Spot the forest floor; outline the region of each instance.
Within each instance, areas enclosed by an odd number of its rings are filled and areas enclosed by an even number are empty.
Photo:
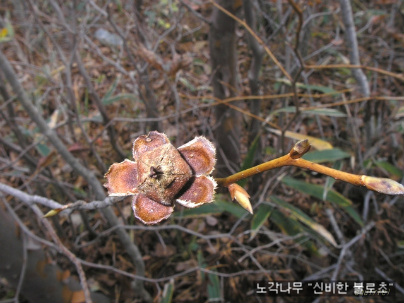
[[[379,194],[298,168],[282,168],[264,173],[258,181],[243,184],[251,196],[254,214],[250,214],[232,201],[226,191],[219,189],[214,203],[193,210],[177,205],[173,216],[158,225],[146,226],[134,218],[129,198],[112,207],[142,255],[148,280],[144,285],[157,302],[188,302],[397,302],[404,297],[404,198]],[[213,8],[208,2],[186,1],[144,1],[140,20],[134,19],[129,1],[79,1],[74,10],[68,5],[62,5],[60,11],[46,1],[6,1],[7,5],[0,8],[0,49],[11,63],[38,112],[57,133],[72,154],[95,173],[101,183],[105,183],[104,175],[110,164],[132,158],[131,150],[134,139],[156,127],[167,135],[175,146],[179,146],[202,134],[214,142],[215,124],[213,113],[218,102],[212,97],[210,56],[208,38],[209,26],[202,18],[209,18]],[[303,70],[292,86],[267,54],[264,58],[259,76],[261,133],[262,161],[273,159],[289,151],[300,135],[309,136],[313,148],[305,157],[313,161],[349,172],[393,179],[402,183],[404,176],[404,36],[404,15],[403,0],[352,2],[361,60],[372,95],[364,99],[352,72],[338,4],[319,1],[300,2],[305,22],[301,33],[302,57],[306,65],[315,66]],[[0,181],[31,194],[42,195],[64,204],[82,199],[89,202],[95,199],[84,178],[76,174],[39,131],[7,85],[1,84],[11,98],[1,97],[0,144]],[[79,258],[101,267],[84,266],[91,290],[97,290],[117,302],[136,302],[131,286],[132,279],[120,272],[137,273],[127,254],[98,211],[73,212],[69,217],[56,216],[52,222],[64,245]],[[257,1],[255,5],[259,36],[290,74],[297,74],[298,60],[292,51],[299,21],[287,1]],[[316,296],[294,297],[257,294],[257,286],[274,281],[300,282],[306,280],[396,282],[396,298],[375,296],[365,299],[355,296],[322,297]],[[248,145],[248,126],[254,118],[249,114],[250,94],[248,75],[251,59],[245,27],[241,23],[236,30],[237,40],[240,111],[244,112],[240,148],[244,167],[251,166],[254,147]],[[34,232],[46,238],[39,219],[33,220],[30,208],[15,199],[11,203],[24,223]],[[15,292],[6,281],[0,280],[0,301],[12,298]],[[65,270],[75,275],[75,268],[65,256],[57,254],[56,262]],[[110,121],[105,125],[96,98],[101,101]],[[154,97],[156,117],[152,118],[146,107]],[[84,66],[94,90],[90,89],[81,70]],[[111,139],[124,151],[124,158],[112,147]],[[37,167],[32,169],[24,154],[30,156]],[[20,128],[23,138],[16,137],[13,126]],[[290,122],[287,133],[284,137],[278,133]],[[107,130],[110,124],[116,135],[112,139]],[[295,97],[298,101],[300,114],[296,116]],[[50,210],[40,206],[44,213]]]

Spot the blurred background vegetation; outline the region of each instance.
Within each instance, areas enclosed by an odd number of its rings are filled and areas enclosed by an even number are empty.
[[[80,200],[91,201],[104,199],[94,184],[105,183],[103,175],[112,163],[130,159],[133,139],[152,130],[163,131],[177,147],[199,135],[204,135],[215,143],[218,150],[217,176],[223,176],[282,155],[298,140],[308,137],[314,148],[304,158],[350,172],[391,178],[403,184],[404,168],[404,6],[402,0],[351,1],[352,12],[344,10],[345,1],[217,1],[238,20],[207,1],[187,0],[115,1],[0,0],[0,52],[13,69],[35,113],[29,111],[5,70],[0,70],[0,182],[32,195],[38,195],[65,204]],[[396,299],[373,297],[365,302],[397,302],[404,297],[404,215],[403,198],[386,196],[295,168],[281,168],[242,183],[251,196],[254,212],[252,216],[230,200],[226,192],[219,189],[215,202],[196,209],[177,207],[174,216],[157,226],[144,226],[133,218],[130,202],[125,200],[112,207],[116,222],[106,212],[80,211],[50,219],[52,226],[48,228],[32,204],[23,203],[19,196],[1,195],[0,209],[27,237],[15,235],[28,255],[39,250],[46,253],[38,257],[57,265],[62,277],[77,276],[76,268],[64,252],[49,245],[49,229],[54,229],[64,246],[80,259],[90,289],[115,302],[329,302],[329,298],[287,298],[261,297],[256,294],[256,281],[351,280],[396,281]],[[9,278],[0,268],[0,298],[5,302],[34,302],[26,288],[35,289],[28,274],[24,279],[25,287]],[[73,167],[32,115],[41,116],[74,158],[98,179],[91,184],[91,177]],[[12,228],[0,233],[1,246],[11,239]],[[338,297],[338,302],[363,302],[359,297]],[[350,31],[347,18],[353,21],[354,32]],[[22,268],[10,273],[25,276]],[[125,233],[115,233],[121,223]],[[66,302],[74,302],[72,292]],[[48,242],[39,242],[33,235]]]

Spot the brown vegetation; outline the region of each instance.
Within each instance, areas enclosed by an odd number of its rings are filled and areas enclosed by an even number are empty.
[[[129,302],[202,302],[210,301],[279,302],[279,298],[257,296],[255,281],[279,280],[300,281],[306,279],[396,281],[396,302],[404,296],[404,212],[402,196],[390,197],[294,167],[284,167],[265,172],[260,179],[241,184],[249,193],[254,216],[231,201],[227,193],[217,193],[213,203],[189,210],[178,205],[169,219],[149,227],[134,219],[130,199],[112,200],[106,197],[104,173],[111,164],[131,157],[133,140],[151,130],[163,131],[177,148],[201,134],[214,142],[224,172],[235,172],[286,154],[298,140],[308,138],[314,148],[305,159],[354,174],[391,178],[403,184],[404,172],[404,50],[404,14],[403,1],[216,1],[80,1],[2,0],[0,10],[0,214],[5,219],[1,221],[0,246],[9,248],[0,255],[0,300],[47,302],[30,296],[36,286],[30,272],[37,270],[33,263],[54,265],[49,269],[66,292],[59,294],[68,302],[94,301]],[[66,210],[50,218],[43,218],[43,213],[62,208]],[[341,302],[359,302],[361,298],[341,296]],[[281,298],[292,303],[301,298]],[[372,303],[390,299],[374,297]],[[226,11],[216,4],[227,2]],[[372,186],[373,179],[360,180]],[[8,266],[16,261],[25,266]],[[74,277],[81,282],[69,284]],[[328,302],[325,297],[315,302]],[[304,298],[311,302],[317,298]]]

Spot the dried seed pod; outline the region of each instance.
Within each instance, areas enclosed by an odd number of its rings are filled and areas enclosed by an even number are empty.
[[[214,198],[216,183],[212,177],[206,176],[198,176],[193,179],[185,189],[184,193],[178,197],[176,201],[182,205],[191,208],[197,207],[206,203],[211,203]]]
[[[174,198],[189,180],[192,176],[192,170],[174,146],[169,143],[168,144],[164,144],[153,149],[139,154],[137,164],[138,162],[138,173],[139,183],[138,188],[141,193],[152,199],[165,205],[171,205]]]
[[[120,163],[113,163],[105,176],[107,180],[106,186],[110,195],[117,196],[133,195],[132,206],[135,216],[146,224],[155,224],[169,217],[173,211],[175,201],[187,207],[196,207],[213,201],[215,192],[216,182],[208,174],[212,172],[215,164],[215,149],[212,143],[203,137],[198,137],[177,149],[170,143],[166,135],[152,130],[148,135],[142,135],[135,140],[133,146],[133,154],[135,161],[126,160]]]
[[[215,153],[215,148],[213,144],[208,140],[204,137],[197,137],[177,149],[191,167],[195,175],[210,174],[213,170],[216,162]]]
[[[138,194],[140,195],[135,195],[132,199],[132,207],[135,217],[140,220],[145,224],[156,224],[169,217],[172,213],[174,208],[171,206],[166,206],[151,199],[142,194]]]
[[[109,196],[123,196],[132,195],[138,192],[137,190],[138,182],[138,178],[137,163],[126,159],[120,163],[115,163],[111,165],[108,171],[105,175],[107,181],[104,185],[108,190]]]

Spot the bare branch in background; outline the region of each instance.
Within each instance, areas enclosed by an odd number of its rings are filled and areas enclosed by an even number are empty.
[[[7,185],[0,182],[0,191],[6,193],[15,197],[22,201],[28,205],[39,204],[51,209],[59,210],[58,213],[61,212],[65,215],[70,213],[75,210],[94,210],[109,207],[124,199],[121,197],[107,197],[102,201],[97,201],[87,202],[80,200],[73,203],[68,204],[64,205],[59,203],[58,202],[48,198],[36,195],[31,195]]]
[[[247,36],[247,41],[252,53],[251,64],[248,74],[250,90],[250,94],[256,96],[261,95],[259,89],[259,76],[263,58],[265,53],[264,49],[252,35],[248,31]],[[261,154],[263,145],[262,139],[256,137],[261,135],[262,122],[252,117],[250,124],[248,141],[250,147],[254,142],[254,140],[258,140],[253,163],[256,164],[262,162],[262,158]],[[244,14],[247,25],[255,32],[257,31],[257,22],[253,7],[252,1],[244,0],[243,5]],[[250,113],[258,116],[260,115],[262,100],[253,100],[249,102]],[[256,192],[258,184],[261,184],[260,180],[261,176],[257,176],[251,184],[251,192]]]
[[[3,72],[16,95],[28,114],[66,162],[80,175],[84,177],[91,187],[97,199],[102,200],[105,198],[104,189],[93,172],[89,170],[84,166],[68,151],[63,143],[52,129],[50,129],[46,122],[28,98],[26,93],[17,78],[16,74],[8,61],[0,50],[0,68]],[[126,247],[126,252],[130,255],[133,262],[139,275],[144,275],[144,263],[140,252],[137,246],[132,241],[124,229],[120,228],[116,230],[116,231],[122,243]],[[101,212],[105,217],[111,226],[121,225],[113,211],[109,207],[101,210]],[[146,301],[150,301],[151,298],[144,288],[142,281],[136,281],[136,287],[140,296]]]
[[[107,130],[109,138],[111,145],[120,158],[125,158],[126,156],[124,152],[123,152],[121,147],[120,147],[117,135],[105,108],[100,97],[96,92],[89,76],[87,72],[81,59],[80,55],[77,50],[75,53],[75,59],[79,68],[80,72],[85,80],[86,86],[102,117],[103,125]],[[106,170],[104,168],[104,173]]]
[[[341,12],[343,20],[345,27],[345,35],[347,44],[349,51],[350,63],[354,65],[361,65],[357,39],[352,10],[351,5],[351,1],[347,0],[339,0],[341,7]],[[365,75],[362,70],[358,68],[353,70],[353,74],[361,89],[362,94],[366,97],[370,97],[370,90],[368,81]]]
[[[239,89],[237,74],[237,65],[236,36],[235,31],[236,21],[227,15],[215,6],[212,15],[212,23],[210,28],[209,37],[210,56],[213,76],[212,79],[213,93],[216,98],[223,99],[238,95]],[[215,135],[218,146],[218,160],[217,173],[221,175],[233,172],[239,168],[240,162],[241,114],[223,104],[219,104],[215,109],[216,126],[215,124]],[[241,3],[236,4],[236,1],[219,1],[219,5],[228,11],[233,14],[240,9]]]
[[[113,17],[110,11],[108,11],[108,20],[115,31],[122,39],[124,48],[131,63],[133,68],[137,71],[138,75],[139,88],[138,92],[146,108],[147,118],[159,118],[158,103],[155,95],[151,87],[151,83],[149,77],[149,75],[145,69],[140,70],[138,67],[138,63],[135,59],[132,54],[132,50],[128,46],[126,38],[120,29],[113,20]],[[160,122],[156,120],[151,120],[146,123],[148,129],[153,130],[161,131],[162,126]],[[138,33],[139,33],[141,25],[138,19],[137,12],[134,12],[134,18],[137,25],[137,29]],[[147,43],[143,35],[138,34],[139,36],[139,40],[143,43]]]
[[[345,28],[345,36],[346,42],[349,52],[350,63],[353,65],[361,65],[357,37],[356,32],[351,5],[351,1],[347,0],[339,0],[341,8],[341,12],[343,21]],[[374,123],[375,115],[374,108],[374,104],[368,103],[366,105],[366,125],[365,129],[366,133],[366,139],[365,143],[368,149],[372,144],[372,139],[375,134]],[[361,93],[366,97],[370,97],[370,89],[369,84],[367,78],[362,69],[353,69],[352,72],[355,79],[360,87]],[[360,146],[357,146],[358,154],[360,158],[360,151],[359,153]],[[355,123],[353,120],[351,123]]]
[[[30,258],[39,250],[47,254],[45,275],[55,264],[63,264],[64,273],[84,280],[115,302],[151,302],[143,289],[152,295],[153,302],[187,301],[260,301],[253,281],[310,279],[331,280],[334,276],[341,280],[374,278],[395,282],[396,296],[402,293],[400,265],[403,228],[402,195],[395,198],[369,191],[365,188],[389,194],[403,194],[403,150],[403,36],[404,20],[401,15],[403,0],[350,2],[361,64],[349,64],[349,41],[339,36],[349,28],[343,25],[340,1],[190,0],[70,1],[1,0],[6,4],[0,10],[0,46],[30,102],[49,127],[41,129],[9,80],[0,66],[0,136],[0,207],[18,229],[8,228],[0,223],[0,243],[13,236],[22,243],[21,250],[3,260],[19,259],[13,280],[0,279],[0,301],[15,302],[27,300],[23,284],[30,283]],[[213,202],[197,209],[187,209],[178,204],[167,221],[146,227],[131,214],[144,219],[161,208],[137,201],[133,205],[127,197],[106,198],[101,184],[105,167],[122,160],[122,154],[114,151],[115,138],[128,158],[135,139],[156,126],[177,146],[202,134],[213,141],[214,133],[234,129],[234,123],[241,131],[227,148],[239,150],[242,171],[220,149],[221,163],[237,174],[215,180],[220,185],[226,185],[233,202],[219,185]],[[216,128],[215,110],[220,104],[240,113],[240,120]],[[232,27],[233,40],[225,40],[214,27],[215,9],[234,21],[223,25]],[[314,150],[297,159],[301,145],[285,158],[280,153],[302,139],[308,139]],[[369,84],[371,95],[364,96],[352,70],[362,70]],[[216,68],[210,63],[209,32],[216,37],[215,51],[224,53],[216,59]],[[132,181],[140,177],[132,165],[122,193],[135,192]],[[52,135],[56,136],[78,164],[71,165],[67,154],[60,154]],[[194,177],[178,192],[182,197],[197,187]],[[147,178],[161,179],[160,168],[144,169]],[[253,162],[252,153],[261,139],[262,143],[261,161]],[[63,249],[46,230],[55,231],[73,255]],[[214,96],[213,75],[218,76],[223,96]],[[71,302],[84,302],[85,295],[77,282],[77,292]],[[105,208],[114,210],[115,216],[106,220]],[[244,190],[247,176],[263,178],[250,181]],[[42,291],[48,282],[39,277]],[[232,76],[237,84],[228,83]],[[232,59],[233,67],[225,68]]]
[[[50,257],[39,243],[28,234],[20,230],[24,230],[23,223],[13,219],[12,208],[8,206],[8,202],[0,195],[2,201],[6,207],[0,206],[0,241],[2,245],[0,252],[0,275],[8,280],[9,283],[17,288],[25,298],[29,298],[31,302],[43,303],[52,302],[66,302],[73,299],[82,301],[85,295],[79,284],[73,277],[69,277],[65,272],[54,263],[49,260]],[[98,302],[106,303],[110,301],[102,294],[91,293],[91,298],[86,295],[86,302]],[[42,220],[48,224],[48,231],[50,232],[52,228],[49,222]],[[15,297],[17,303],[18,301],[18,291]],[[80,269],[82,264],[76,262]],[[53,231],[53,236],[57,238],[56,234]],[[68,252],[65,249],[63,253]]]

